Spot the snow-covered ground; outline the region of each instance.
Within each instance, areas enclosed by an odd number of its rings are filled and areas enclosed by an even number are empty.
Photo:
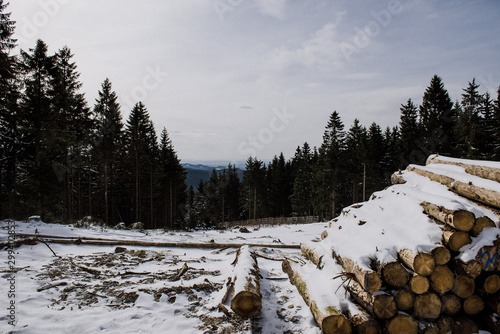
[[[261,292],[263,296],[263,306],[260,316],[250,320],[242,321],[234,317],[230,319],[216,308],[225,293],[225,282],[231,274],[236,248],[214,250],[207,249],[137,247],[128,246],[124,253],[115,253],[115,246],[49,244],[58,257],[45,245],[41,243],[33,246],[26,245],[15,249],[14,259],[17,272],[9,272],[8,253],[5,249],[0,251],[0,333],[201,333],[321,333],[308,308],[281,268],[281,262],[258,257],[261,274]],[[270,244],[298,244],[303,241],[316,240],[325,228],[326,223],[265,227],[242,234],[238,229],[224,231],[166,232],[160,230],[147,232],[93,228],[75,228],[71,226],[46,224],[41,222],[15,222],[15,233],[50,235],[166,242],[200,242]],[[254,247],[257,252],[269,258],[300,258],[300,249],[291,249]],[[0,240],[7,240],[9,227],[8,222],[0,222]],[[171,280],[185,263],[190,268],[177,282]],[[15,308],[15,326],[10,325],[9,310],[12,301]],[[99,270],[95,274],[84,269]]]

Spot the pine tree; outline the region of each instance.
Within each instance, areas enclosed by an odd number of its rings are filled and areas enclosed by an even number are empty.
[[[127,153],[127,164],[132,172],[132,178],[134,182],[132,189],[133,196],[134,220],[137,222],[142,222],[149,228],[155,227],[154,216],[154,184],[153,180],[157,165],[157,161],[158,151],[156,133],[148,112],[142,102],[138,102],[133,108],[127,121],[127,127],[125,133]]]
[[[6,12],[8,4],[4,4],[4,0],[0,0],[0,218],[12,217],[18,213],[17,196],[17,172],[18,158],[20,154],[19,121],[18,123],[19,113],[18,104],[20,85],[17,73],[17,59],[9,54],[16,44],[16,40],[12,38],[15,27],[15,22],[10,19],[11,13]]]
[[[494,110],[495,128],[495,132],[493,142],[494,140],[494,159],[496,160],[500,160],[500,85],[497,90],[497,97],[495,101],[494,102],[494,107],[493,105]]]
[[[292,161],[292,165],[294,176],[293,193],[290,197],[293,211],[297,216],[308,216],[312,215],[314,211],[312,182],[311,182],[313,175],[313,153],[308,143],[304,142],[302,148],[298,147]]]
[[[400,153],[409,163],[420,164],[424,163],[421,158],[421,156],[418,151],[417,143],[421,142],[421,133],[418,122],[418,107],[415,105],[410,98],[405,105],[401,105],[400,127],[401,141]]]
[[[454,147],[454,143],[456,123],[456,117],[453,113],[452,108],[453,104],[446,89],[444,88],[444,84],[439,76],[434,75],[424,94],[422,104],[420,107],[420,121],[422,128],[424,141],[421,146],[424,145],[421,149],[428,152],[447,154],[451,154]]]
[[[52,108],[52,101],[54,65],[54,57],[47,55],[47,46],[42,40],[38,40],[34,49],[30,49],[30,53],[21,50],[21,67],[24,77],[23,84],[25,88],[22,94],[20,104],[20,126],[22,133],[23,150],[22,159],[22,169],[26,176],[22,181],[23,193],[27,196],[28,210],[37,214],[43,214],[46,221],[53,217],[60,217],[64,211],[61,204],[63,200],[60,190],[60,171],[54,163],[59,159],[64,149],[65,142],[60,132],[59,122],[61,122],[61,115]]]
[[[245,211],[245,215],[250,219],[263,218],[263,208],[267,197],[267,188],[265,182],[265,167],[264,163],[256,158],[249,157],[246,162],[245,170],[243,174],[242,194],[243,206]]]
[[[475,78],[469,84],[467,88],[463,90],[461,106],[463,110],[459,117],[459,121],[460,151],[465,153],[465,158],[481,158],[480,148],[479,135],[481,123],[481,117],[480,112],[481,108],[482,98],[478,91],[479,85],[475,83]]]
[[[377,123],[372,123],[368,130],[367,139],[367,154],[365,174],[366,181],[365,179],[364,201],[372,193],[379,190],[382,190],[385,185],[388,184],[389,179],[385,173],[382,162],[384,156],[386,155],[387,149],[381,127]]]
[[[123,150],[124,138],[122,117],[116,94],[112,89],[112,85],[109,79],[105,79],[99,92],[93,112],[96,129],[93,135],[93,148],[88,165],[88,186],[89,190],[88,195],[88,206],[87,211],[91,216],[95,212],[104,219],[107,224],[116,223],[118,211],[117,203],[121,201],[117,198],[120,192],[118,175],[120,175],[121,162],[123,161]],[[92,172],[96,166],[98,170],[98,184],[97,195],[93,196],[96,191],[93,187],[94,182]],[[94,210],[94,202],[98,204],[98,210]]]
[[[283,153],[281,153],[279,157],[275,156],[268,166],[267,171],[267,179],[269,199],[268,199],[270,215],[274,217],[284,217],[290,215],[292,210],[291,207],[290,197],[293,191],[293,186],[291,182],[291,170],[290,165],[285,160]]]
[[[181,221],[179,208],[184,201],[185,186],[185,171],[181,164],[167,131],[164,127],[160,137],[159,159],[160,169],[160,199],[162,210],[161,209],[162,225],[166,228],[174,228],[174,224]],[[188,194],[189,204],[192,208],[194,201],[194,190],[190,188],[190,193]]]
[[[482,98],[482,102],[480,108],[481,116],[480,122],[479,143],[481,158],[488,160],[494,159],[495,143],[495,139],[497,127],[496,119],[495,118],[494,103],[491,98],[490,94],[487,91]]]
[[[338,112],[334,110],[330,117],[324,132],[322,145],[319,147],[318,165],[315,171],[313,180],[314,184],[314,205],[319,215],[328,218],[333,218],[343,206],[346,202],[343,192],[346,186],[346,163],[345,159],[346,145],[346,134],[344,130],[344,125]]]
[[[358,119],[355,119],[347,135],[347,148],[346,153],[349,169],[348,174],[351,181],[352,197],[352,203],[358,202],[362,197],[365,201],[366,192],[362,190],[365,188],[367,153],[367,135],[366,128],[361,125]],[[363,197],[360,196],[362,193]]]

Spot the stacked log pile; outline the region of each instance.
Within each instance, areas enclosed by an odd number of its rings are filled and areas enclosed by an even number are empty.
[[[348,293],[347,302],[353,302],[360,307],[363,321],[354,320],[348,313],[340,309],[333,310],[337,318],[342,315],[351,322],[354,333],[478,333],[480,329],[500,334],[500,232],[497,211],[500,207],[500,163],[486,163],[485,169],[480,167],[483,162],[431,156],[426,166],[410,166],[407,171],[395,173],[392,179],[395,185],[379,193],[375,193],[370,201],[344,209],[343,214],[331,222],[328,230],[318,243],[308,242],[301,245],[302,254],[317,267],[314,275],[326,275],[333,279],[339,276],[346,277],[337,284]],[[378,197],[411,198],[419,208],[413,220],[411,213],[397,225],[385,225],[380,234],[382,242],[362,245],[370,242],[372,231],[363,236],[363,228],[378,223],[377,216],[388,217],[402,212],[406,208],[395,208],[376,203]],[[385,235],[403,235],[412,224],[422,224],[429,240],[426,244],[421,239],[405,246],[396,240],[383,240]],[[283,265],[293,284],[299,280],[302,290],[307,284],[290,269],[290,262]],[[350,236],[346,230],[354,222],[358,222],[350,245],[342,239]],[[374,209],[361,212],[362,205],[380,208],[377,214]],[[355,250],[375,248],[363,255]],[[345,331],[337,329],[331,333],[350,333],[350,329]],[[331,290],[332,299],[343,297]],[[332,262],[342,267],[341,273],[333,267]]]

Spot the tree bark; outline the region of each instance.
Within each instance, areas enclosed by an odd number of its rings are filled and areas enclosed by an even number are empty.
[[[467,232],[471,230],[474,226],[476,221],[474,213],[464,210],[450,210],[436,205],[428,202],[424,202],[420,204],[424,209],[427,215],[431,216],[433,218],[458,230]]]
[[[437,266],[433,272],[430,277],[430,284],[432,289],[439,294],[443,294],[452,290],[454,283],[454,275],[452,271],[448,267],[444,266]]]
[[[353,315],[348,311],[348,318],[355,330],[355,333],[360,334],[380,334],[381,332],[380,326],[377,321],[373,319],[370,315],[360,308],[357,308],[362,312],[359,314]]]
[[[367,291],[371,293],[378,291],[382,285],[382,281],[378,274],[375,272],[363,269],[357,264],[349,258],[343,257],[333,251],[334,258],[341,264],[345,271],[354,275],[358,283]]]
[[[308,305],[317,323],[323,332],[324,333],[346,333],[350,334],[352,331],[351,323],[335,308],[330,306],[323,309],[320,309],[317,304],[311,297],[306,284],[295,269],[294,271],[292,264],[286,259],[282,264],[283,271],[288,274],[291,283],[296,286],[297,289],[307,305]]]
[[[478,278],[482,271],[482,267],[480,263],[475,260],[471,260],[467,262],[464,262],[458,259],[457,258],[455,265],[455,272],[460,275],[466,275],[474,279]]]
[[[477,163],[481,163],[481,161],[476,161],[472,160],[468,161],[450,161],[445,159],[441,159],[438,155],[432,155],[427,159],[426,164],[449,164],[459,166],[465,169],[466,173],[477,176],[483,178],[495,181],[500,182],[500,168],[488,167],[476,164]]]
[[[432,319],[430,320],[436,319],[440,316],[442,307],[442,303],[440,298],[436,294],[432,293],[427,293],[425,294],[416,296],[414,306],[414,310],[417,317],[423,319]]]
[[[231,304],[231,309],[239,315],[246,318],[256,316],[260,311],[262,307],[262,297],[260,291],[260,273],[255,253],[252,250],[249,246],[246,245],[239,248],[234,264],[234,271],[235,275],[233,279],[234,283]]]
[[[420,275],[425,276],[430,276],[435,268],[435,262],[434,258],[431,254],[420,252],[415,252],[409,249],[405,249],[398,252],[398,256],[403,263],[415,272]]]
[[[476,256],[476,261],[480,263],[483,270],[490,272],[491,271],[497,271],[500,264],[500,257],[499,246],[500,242],[498,238],[492,246],[485,246],[481,248],[478,252]]]

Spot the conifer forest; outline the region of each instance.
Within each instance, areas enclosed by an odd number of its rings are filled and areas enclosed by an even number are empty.
[[[376,123],[364,125],[357,119],[351,124],[343,124],[341,110],[332,112],[324,129],[317,129],[323,140],[319,147],[312,147],[307,143],[298,143],[295,155],[289,158],[279,153],[269,162],[248,156],[242,179],[238,175],[235,165],[230,164],[225,170],[213,171],[209,181],[189,188],[185,184],[186,174],[167,129],[156,130],[147,107],[139,100],[131,110],[123,110],[111,81],[103,74],[103,82],[96,101],[88,101],[82,92],[82,83],[71,49],[65,46],[51,55],[45,42],[39,39],[32,48],[15,53],[16,41],[13,37],[15,27],[6,4],[0,0],[0,219],[9,218],[24,219],[31,215],[41,215],[43,221],[69,223],[89,216],[111,227],[123,221],[127,224],[142,222],[146,228],[179,228],[216,227],[227,221],[268,217],[318,216],[322,219],[332,219],[345,206],[368,199],[371,194],[389,185],[390,174],[412,163],[423,164],[428,155],[434,153],[463,158],[500,160],[500,86],[496,92],[486,92],[473,78],[464,85],[462,95],[450,97],[442,77],[433,76],[419,101],[406,100],[401,103],[399,124],[384,129]]]

